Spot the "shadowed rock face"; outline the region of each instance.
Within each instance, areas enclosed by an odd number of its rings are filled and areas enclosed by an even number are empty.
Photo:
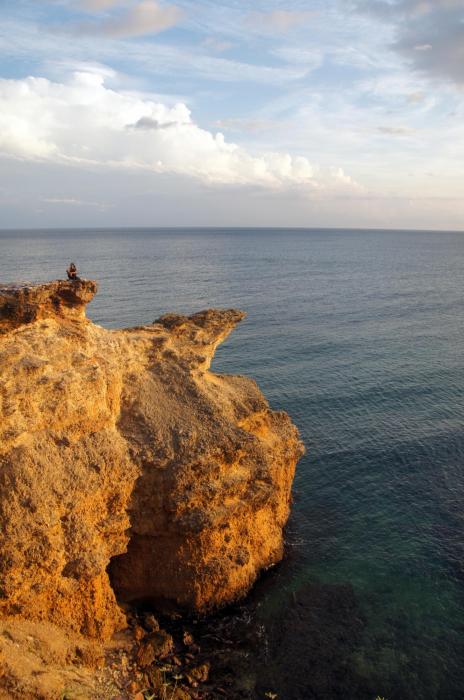
[[[216,347],[245,315],[235,310],[208,310],[189,317],[168,314],[151,325],[129,330],[107,331],[84,319],[85,299],[94,295],[95,282],[56,282],[1,295],[0,375],[2,379],[0,413],[0,614],[47,620],[96,638],[107,638],[126,621],[116,601],[145,601],[199,611],[221,606],[247,593],[260,571],[282,557],[282,529],[287,519],[295,465],[303,450],[297,431],[286,414],[272,411],[253,380],[214,374],[208,370]]]

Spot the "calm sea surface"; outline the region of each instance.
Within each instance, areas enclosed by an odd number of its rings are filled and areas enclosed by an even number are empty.
[[[294,487],[295,499],[289,534],[292,564],[277,585],[296,590],[308,582],[351,584],[365,622],[363,637],[349,661],[387,699],[458,700],[464,696],[464,377],[464,234],[419,232],[220,229],[132,230],[0,231],[0,282],[61,278],[70,259],[76,262],[82,276],[99,280],[100,292],[88,308],[88,316],[109,328],[150,322],[166,311],[192,312],[209,307],[238,307],[249,315],[216,354],[215,370],[254,376],[273,407],[286,410],[298,426],[308,450],[300,463]]]

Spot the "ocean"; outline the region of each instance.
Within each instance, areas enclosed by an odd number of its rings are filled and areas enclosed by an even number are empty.
[[[286,562],[257,589],[262,619],[282,614],[284,607],[299,605],[299,619],[310,634],[292,640],[291,680],[277,662],[266,685],[279,689],[279,699],[384,697],[388,700],[457,700],[464,697],[464,352],[464,234],[445,232],[252,229],[148,229],[0,231],[0,283],[64,278],[67,265],[74,260],[82,277],[99,280],[100,292],[88,307],[88,317],[108,328],[150,323],[166,311],[189,313],[210,307],[235,307],[247,311],[247,318],[218,350],[212,369],[219,372],[243,374],[255,378],[273,408],[287,411],[299,428],[308,452],[299,464],[294,485],[294,505],[288,529]]]

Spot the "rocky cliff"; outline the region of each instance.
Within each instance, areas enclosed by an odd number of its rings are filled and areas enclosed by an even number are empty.
[[[33,286],[0,288],[0,615],[45,621],[92,638],[107,639],[126,622],[118,602],[149,602],[157,606],[202,611],[221,606],[245,594],[260,572],[283,557],[282,531],[289,513],[290,493],[295,465],[303,450],[295,428],[285,413],[272,411],[252,379],[215,374],[208,369],[217,346],[245,315],[235,310],[207,310],[188,317],[168,314],[149,326],[110,332],[85,319],[85,305],[95,294],[96,283],[84,280]]]

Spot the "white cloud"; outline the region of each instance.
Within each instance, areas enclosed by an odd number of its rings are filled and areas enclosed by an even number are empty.
[[[118,4],[120,4],[121,0],[81,0],[81,6],[86,9],[93,11],[96,11],[108,8]]]
[[[155,0],[143,0],[134,7],[115,17],[109,18],[97,24],[81,24],[78,28],[78,32],[101,34],[111,37],[131,37],[157,33],[161,32],[177,24],[184,14],[178,7],[171,5],[162,6]]]
[[[376,129],[381,133],[386,135],[395,136],[408,136],[414,133],[414,129],[408,127],[400,126],[380,126]]]
[[[241,146],[227,141],[222,133],[213,133],[201,128],[194,122],[187,106],[181,103],[171,106],[154,101],[144,94],[130,94],[109,89],[104,85],[104,76],[98,74],[93,66],[92,72],[77,72],[65,83],[56,83],[43,78],[29,78],[22,80],[0,80],[0,152],[24,159],[59,163],[77,167],[109,167],[113,169],[142,170],[158,173],[184,175],[209,183],[245,186],[251,185],[274,189],[293,187],[319,190],[347,188],[355,191],[357,186],[337,168],[323,171],[316,168],[304,157],[281,152],[251,153]]]
[[[40,200],[47,204],[65,205],[75,207],[96,207],[102,209],[106,209],[107,205],[101,202],[89,201],[82,200],[74,197],[45,197]]]
[[[271,120],[235,117],[233,118],[218,119],[213,125],[226,131],[243,132],[256,133],[273,128],[276,124]]]
[[[202,46],[215,52],[221,53],[230,49],[234,46],[233,42],[227,40],[221,39],[211,36],[209,36],[202,41]]]
[[[416,104],[424,102],[424,101],[426,97],[424,92],[420,91],[414,91],[416,92],[412,92],[406,96],[406,101],[411,104]]]
[[[188,46],[169,42],[141,41],[126,39],[115,40],[100,33],[97,42],[92,33],[70,38],[68,34],[56,32],[38,31],[34,25],[22,22],[4,20],[0,25],[0,60],[8,61],[13,56],[25,64],[30,55],[49,71],[55,66],[61,66],[63,70],[70,66],[92,61],[97,65],[119,64],[123,60],[125,74],[139,76],[146,82],[150,79],[155,80],[155,76],[169,76],[171,85],[176,85],[177,81],[187,78],[194,95],[196,87],[195,81],[202,80],[212,81],[216,84],[250,82],[268,85],[286,86],[290,83],[301,80],[307,73],[306,67],[295,65],[280,66],[270,65],[265,61],[259,63],[242,60],[230,59]],[[96,33],[96,25],[86,24],[87,30]]]
[[[173,121],[161,122],[157,119],[150,117],[144,116],[139,119],[135,124],[128,125],[128,128],[147,130],[165,129],[168,128],[178,126],[180,122]],[[187,120],[185,123],[186,124],[190,123]]]
[[[310,19],[312,19],[315,13],[311,11],[285,10],[277,9],[269,12],[254,12],[248,16],[248,23],[258,29],[273,32],[287,32],[292,29],[303,24],[307,24]]]
[[[279,58],[289,63],[304,66],[308,70],[315,70],[322,65],[324,57],[323,52],[319,49],[310,49],[292,46],[290,47],[279,47],[273,50],[272,53]]]

